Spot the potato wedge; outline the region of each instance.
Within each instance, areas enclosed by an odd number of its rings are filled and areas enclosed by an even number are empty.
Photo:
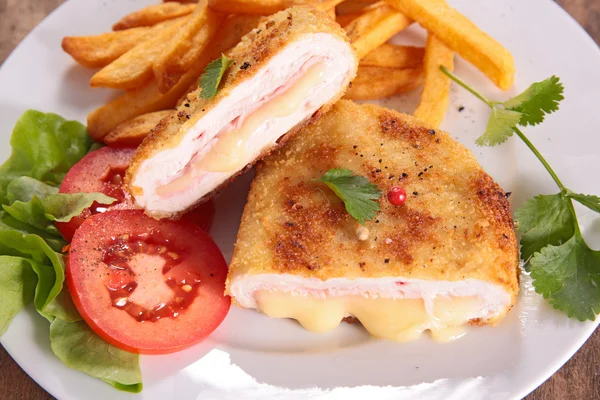
[[[162,93],[166,93],[169,89],[173,87],[201,56],[203,52],[213,38],[224,21],[224,16],[208,9],[207,0],[201,0],[198,4],[190,19],[174,37],[170,41],[168,45],[155,62],[153,68],[154,76]]]
[[[196,87],[199,78],[207,64],[238,43],[243,36],[258,25],[259,17],[248,15],[236,15],[230,17],[226,20],[216,36],[217,40],[212,41],[199,60],[180,80],[177,84],[166,93],[161,93],[156,82],[152,80],[142,86],[119,97],[89,114],[87,123],[90,136],[96,140],[101,141],[110,131],[123,122],[140,115],[157,111],[174,108],[179,99],[187,93],[192,85]]]
[[[151,79],[153,74],[153,65],[163,51],[168,45],[169,41],[181,28],[187,21],[190,17],[182,17],[182,19],[172,20],[163,22],[166,26],[138,45],[124,54],[116,60],[99,71],[91,78],[90,83],[91,87],[102,87],[129,90],[135,89]]]
[[[425,53],[424,65],[425,81],[420,103],[417,109],[414,113],[414,116],[428,123],[435,128],[439,128],[448,109],[451,80],[441,72],[439,67],[442,65],[452,71],[454,67],[454,52],[441,42],[437,37],[430,33],[428,36]]]
[[[80,36],[64,37],[62,41],[62,47],[65,52],[73,57],[77,63],[89,68],[101,68],[106,66],[137,45],[152,29],[145,27],[140,27],[93,36]]]
[[[471,63],[487,76],[501,89],[506,90],[510,88],[514,81],[515,67],[513,58],[510,52],[499,43],[482,31],[469,19],[450,6],[443,0],[385,0],[409,17],[413,19],[438,38],[447,46]]]
[[[193,4],[184,4],[171,2],[146,7],[127,15],[113,25],[113,30],[116,31],[137,27],[152,26],[160,22],[179,17],[191,14],[195,7]]]
[[[406,68],[419,66],[424,63],[425,49],[421,47],[404,46],[385,43],[369,53],[361,60],[360,64],[366,66],[375,66],[393,68]]]
[[[344,98],[354,100],[373,100],[388,97],[415,89],[423,83],[423,70],[422,66],[411,68],[402,69],[367,66],[359,66],[358,72],[357,76],[348,90]]]
[[[303,4],[312,5],[322,11],[326,12],[344,0],[209,0],[209,6],[216,11],[224,13],[239,14],[270,15],[295,5],[299,5]]]
[[[336,13],[339,15],[355,14],[364,12],[367,7],[381,0],[345,0],[339,4],[336,8]]]
[[[174,110],[166,110],[145,114],[135,117],[120,124],[112,130],[109,133],[104,139],[104,143],[110,146],[125,147],[136,147],[140,145],[144,139],[160,122],[163,119],[170,115]]]
[[[386,42],[399,32],[408,27],[413,21],[392,7],[387,5],[376,7],[360,16],[349,23],[344,28],[358,54],[361,59],[369,53]]]

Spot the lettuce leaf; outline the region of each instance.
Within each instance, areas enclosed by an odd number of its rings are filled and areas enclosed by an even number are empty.
[[[120,390],[136,393],[142,391],[142,379],[139,364],[139,356],[119,349],[102,340],[85,322],[66,322],[56,318],[50,328],[50,335],[51,347],[54,353],[66,366],[83,372],[89,375],[103,380]]]
[[[117,200],[101,193],[86,193],[64,194],[58,193],[58,189],[30,177],[21,177],[12,181],[7,187],[7,196],[8,204],[2,206],[4,210],[14,218],[29,225],[52,234],[61,235],[52,222],[68,222],[74,217],[80,215],[82,211],[96,202],[102,204],[111,204]]]
[[[18,257],[0,256],[0,305],[0,335],[4,334],[13,318],[27,305],[33,301],[37,277],[27,260]]]
[[[0,167],[0,204],[7,204],[7,187],[11,181],[22,176],[28,176],[44,182],[59,185],[70,168],[84,156],[92,146],[93,142],[89,137],[85,126],[75,121],[68,121],[55,114],[29,110],[24,113],[17,122],[13,130],[11,138],[12,154],[8,161]]]
[[[39,313],[45,317],[51,322],[55,318],[44,312],[46,307],[62,290],[65,277],[64,270],[64,256],[52,250],[42,238],[33,234],[29,234],[25,235],[19,232],[10,230],[0,230],[0,255],[5,255],[22,258],[29,262],[33,270],[38,275],[38,281],[36,286],[34,304]]]
[[[86,154],[97,147],[88,137],[85,127],[77,122],[65,120],[54,114],[46,114],[35,111],[27,111],[16,124],[11,140],[13,151],[10,159],[0,167],[0,276],[0,336],[5,332],[14,317],[28,304],[33,303],[37,311],[51,323],[50,330],[51,347],[56,356],[68,366],[103,380],[120,390],[138,393],[142,388],[138,356],[118,349],[104,341],[92,331],[82,319],[76,308],[65,284],[65,256],[61,253],[66,244],[53,222],[67,222],[95,203],[110,204],[116,200],[99,193],[59,194],[58,188],[68,170]]]

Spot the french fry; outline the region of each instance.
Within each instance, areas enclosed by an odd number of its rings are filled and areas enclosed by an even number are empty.
[[[360,64],[366,66],[375,66],[393,68],[404,68],[415,67],[423,64],[423,60],[425,55],[425,49],[421,47],[403,46],[385,43],[369,53],[361,60]]]
[[[193,12],[195,6],[192,4],[183,4],[171,2],[148,6],[132,13],[124,17],[113,25],[113,30],[116,31],[137,27],[152,26],[160,22],[190,14]]]
[[[380,0],[345,0],[339,4],[336,9],[336,13],[339,15],[356,14],[360,14],[366,10],[364,9]]]
[[[361,59],[369,53],[386,42],[399,32],[408,27],[413,21],[392,7],[386,5],[381,7],[376,7],[360,16],[349,23],[344,28],[358,54]]]
[[[326,12],[344,0],[209,0],[209,6],[216,11],[223,13],[238,14],[270,15],[295,5],[300,5],[305,4],[312,5],[322,11]]]
[[[425,77],[425,81],[420,103],[417,109],[414,113],[414,116],[428,123],[438,129],[442,122],[449,103],[450,79],[440,71],[441,64],[452,71],[454,67],[454,52],[447,47],[433,34],[429,33],[426,46],[424,63]]]
[[[140,145],[144,139],[160,122],[162,120],[171,114],[175,110],[165,110],[141,115],[128,120],[120,124],[108,133],[108,134],[104,139],[104,143],[110,146],[123,147],[136,147]]]
[[[444,0],[385,0],[409,17],[413,19],[434,35],[446,45],[475,66],[492,80],[500,89],[507,90],[513,85],[515,71],[514,60],[510,52],[499,43],[482,31],[469,19],[451,7]]]
[[[351,22],[359,17],[364,13],[357,13],[340,15],[336,15],[336,21],[339,25],[343,27],[347,25]]]
[[[62,41],[62,46],[63,50],[74,58],[77,63],[89,68],[101,68],[106,66],[137,45],[152,29],[145,27],[140,27],[93,36],[84,36],[64,37]]]
[[[326,11],[326,12],[329,17],[333,20],[335,21],[336,19],[336,11],[335,7],[333,7]]]
[[[226,20],[216,36],[217,40],[212,41],[199,60],[180,80],[177,84],[166,93],[161,93],[157,84],[154,80],[148,82],[139,88],[124,94],[94,111],[88,115],[88,131],[91,137],[101,142],[110,131],[123,122],[140,115],[157,111],[174,108],[177,102],[189,89],[192,84],[196,87],[199,78],[207,64],[238,43],[243,36],[258,25],[259,17],[248,15],[236,15],[230,17]]]
[[[139,87],[152,78],[153,73],[152,69],[155,61],[166,47],[171,39],[187,21],[190,17],[182,17],[182,19],[171,20],[163,22],[165,26],[155,34],[124,54],[116,60],[99,71],[91,78],[90,83],[91,87],[102,87],[129,90]]]
[[[186,24],[170,41],[168,45],[155,62],[153,68],[154,76],[158,83],[159,89],[164,93],[174,86],[201,56],[204,50],[215,36],[224,19],[223,15],[214,12],[208,9],[207,0],[201,0],[198,4],[190,19]]]
[[[423,68],[421,67],[403,69],[366,66],[359,66],[357,76],[345,94],[345,99],[358,100],[370,100],[388,97],[415,89],[421,85],[423,81]]]

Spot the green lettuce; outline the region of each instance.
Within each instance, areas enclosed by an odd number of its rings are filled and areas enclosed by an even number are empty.
[[[139,356],[119,349],[104,341],[90,329],[88,325],[83,322],[66,322],[57,318],[51,325],[50,330],[51,347],[55,355],[67,366],[103,380],[120,390],[136,393],[142,391],[141,374],[139,364]]]
[[[78,122],[65,120],[54,114],[46,114],[36,111],[27,111],[18,121],[11,136],[12,156],[0,168],[0,276],[0,336],[4,333],[15,316],[27,305],[32,303],[37,311],[51,323],[50,330],[51,347],[55,355],[68,366],[105,381],[121,391],[138,392],[142,390],[139,356],[121,350],[107,343],[94,333],[82,319],[76,308],[65,284],[65,256],[61,253],[66,243],[55,226],[55,222],[67,222],[95,203],[110,204],[116,200],[100,193],[59,194],[58,188],[68,170],[86,154],[99,146],[89,139],[85,127]]]
[[[30,264],[25,260],[18,257],[0,256],[0,303],[3,305],[0,308],[0,335],[4,334],[13,318],[27,305],[33,301],[34,294],[37,278]]]
[[[102,204],[111,204],[117,200],[101,193],[89,193],[59,194],[57,188],[29,177],[20,177],[9,183],[7,187],[7,199],[10,204],[2,206],[4,210],[14,218],[36,228],[56,235],[60,234],[53,222],[68,222],[74,217],[80,215],[83,210],[90,207],[95,202]]]
[[[89,138],[85,126],[75,121],[68,121],[55,114],[29,110],[24,113],[16,123],[11,137],[12,155],[0,168],[0,204],[6,204],[6,193],[8,184],[15,179],[24,176],[31,177],[43,182],[59,185],[70,168],[82,158],[91,148],[93,141]]]

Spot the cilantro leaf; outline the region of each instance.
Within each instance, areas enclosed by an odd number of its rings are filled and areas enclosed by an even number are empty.
[[[356,175],[350,169],[331,169],[321,177],[318,181],[325,183],[345,204],[346,211],[362,225],[367,220],[372,219],[380,209],[380,205],[377,201],[381,196],[381,191],[365,177]]]
[[[594,211],[600,214],[600,197],[594,195],[578,194],[567,190],[567,196],[575,200],[581,204]]]
[[[518,209],[515,213],[515,218],[518,223],[519,230],[522,232],[521,242],[521,258],[526,262],[536,253],[540,251],[547,245],[561,245],[569,240],[574,235],[574,227],[575,222],[569,208],[569,199],[564,196],[562,192],[554,195],[539,195],[525,202],[522,208]]]
[[[519,123],[524,126],[538,124],[544,121],[545,115],[558,110],[560,101],[564,99],[563,93],[564,88],[558,77],[553,76],[543,81],[534,83],[521,94],[503,103],[505,109],[515,111],[523,114]]]
[[[218,91],[218,88],[225,72],[234,61],[223,54],[222,54],[221,58],[215,60],[208,64],[200,79],[199,85],[201,86],[200,98],[205,99],[211,99],[215,97]]]
[[[581,321],[594,320],[596,314],[600,313],[600,252],[591,250],[578,232],[567,242],[559,246],[547,246],[534,256],[531,260],[531,274],[536,292],[548,299],[554,308],[566,312],[569,317],[574,317]]]
[[[494,106],[486,127],[485,131],[476,141],[477,146],[494,146],[504,143],[513,133],[514,129],[522,118],[521,113],[514,111],[508,110]]]

